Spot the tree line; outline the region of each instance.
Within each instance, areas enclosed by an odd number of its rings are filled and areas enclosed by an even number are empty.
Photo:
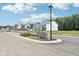
[[[55,19],[55,20],[58,24],[58,29],[61,30],[79,30],[79,14],[73,14],[73,15],[66,17],[60,17]]]

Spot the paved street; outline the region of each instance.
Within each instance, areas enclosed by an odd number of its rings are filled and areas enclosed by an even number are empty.
[[[73,37],[74,38],[70,37],[66,37],[56,36],[54,37],[59,38],[63,40],[65,41],[61,43],[47,44],[42,44],[29,41],[16,36],[17,35],[13,36],[15,35],[11,35],[11,33],[9,34],[5,32],[0,32],[0,57],[1,55],[4,56],[79,56],[79,38]]]

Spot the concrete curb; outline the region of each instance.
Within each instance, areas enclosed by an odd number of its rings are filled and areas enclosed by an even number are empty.
[[[52,41],[43,41],[31,39],[29,38],[28,40],[33,42],[40,43],[59,43],[63,41],[59,39]]]
[[[59,39],[52,41],[44,41],[36,40],[29,38],[28,38],[21,36],[15,34],[9,33],[7,31],[7,34],[15,36],[19,38],[21,38],[27,40],[38,43],[59,43],[64,41],[60,39]]]

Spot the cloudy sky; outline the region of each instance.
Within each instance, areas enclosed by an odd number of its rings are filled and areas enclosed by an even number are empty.
[[[34,4],[24,3],[0,3],[0,25],[5,25],[9,24],[13,25],[20,22],[27,22],[25,23],[30,22],[34,22],[39,21],[39,22],[43,20],[44,19],[48,19],[49,17],[49,10],[48,5],[50,4],[36,4],[32,3]],[[60,17],[69,16],[76,13],[79,13],[79,4],[77,3],[58,3],[60,4],[56,3],[54,3],[52,4],[53,8],[52,15],[53,18]]]

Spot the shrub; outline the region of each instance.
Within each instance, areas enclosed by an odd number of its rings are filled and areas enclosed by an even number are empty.
[[[46,39],[47,41],[48,37],[48,33],[45,31],[41,31],[37,33],[37,36],[41,38],[42,39]]]
[[[24,37],[28,36],[31,36],[31,33],[29,32],[25,32],[20,34],[22,35],[20,36],[26,36]]]

